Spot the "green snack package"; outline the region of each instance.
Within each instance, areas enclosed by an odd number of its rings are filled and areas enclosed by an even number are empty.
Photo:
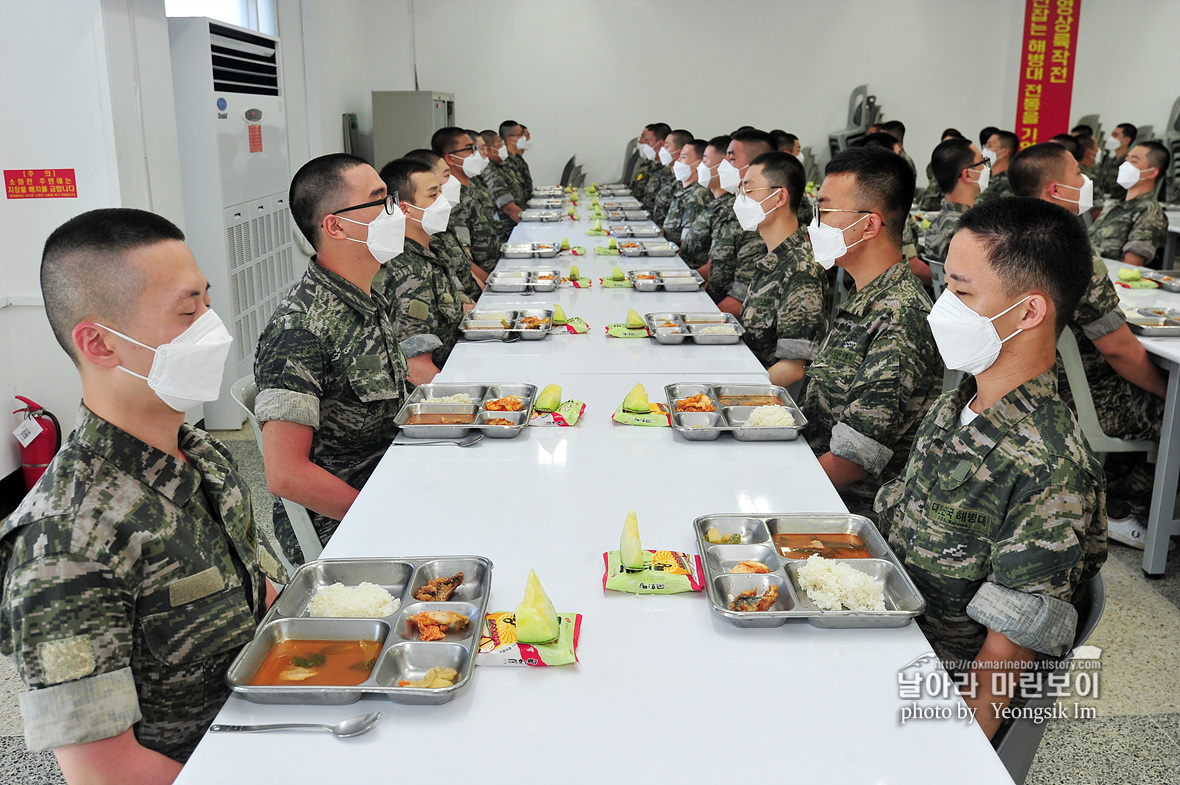
[[[628,412],[620,405],[612,415],[612,420],[620,424],[629,425],[659,427],[670,427],[671,423],[667,404],[653,403],[651,411],[645,414]]]
[[[644,569],[637,571],[628,571],[622,567],[618,550],[603,553],[604,563],[603,589],[638,594],[670,594],[702,591],[704,587],[703,569],[700,557],[674,551],[644,551]]]
[[[499,666],[529,666],[538,667],[567,665],[577,662],[577,647],[579,642],[582,614],[558,613],[559,631],[557,640],[552,643],[530,645],[517,642],[515,615],[511,612],[493,612],[485,615],[479,643],[477,664]]]

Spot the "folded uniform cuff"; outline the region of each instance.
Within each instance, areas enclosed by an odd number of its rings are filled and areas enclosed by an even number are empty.
[[[26,745],[32,753],[66,745],[92,742],[118,735],[140,720],[141,714],[133,676],[129,667],[19,694],[20,708],[24,726]]]
[[[256,397],[254,409],[255,416],[260,423],[272,420],[286,421],[315,428],[319,427],[320,401],[316,396],[284,389],[270,388],[259,392]]]
[[[836,456],[854,462],[871,475],[878,475],[883,471],[893,455],[893,450],[858,432],[846,424],[838,421],[833,428],[829,446],[829,450]]]
[[[409,337],[399,344],[403,354],[407,358],[415,357],[424,354],[431,353],[442,346],[441,340],[433,334],[420,334]]]
[[[1144,258],[1146,264],[1151,262],[1154,258],[1156,254],[1156,247],[1150,242],[1139,240],[1133,240],[1126,243],[1123,247],[1123,254],[1132,253]]]
[[[967,608],[968,616],[991,630],[1001,633],[1016,644],[1058,658],[1068,652],[1073,644],[1078,617],[1077,610],[1068,602],[1041,594],[1029,594],[989,581],[981,586]]]
[[[1083,333],[1089,340],[1094,341],[1112,333],[1123,325],[1127,321],[1121,310],[1116,309],[1094,321],[1082,326]]]
[[[775,354],[775,359],[800,360],[813,360],[818,347],[816,342],[805,339],[777,339]]]

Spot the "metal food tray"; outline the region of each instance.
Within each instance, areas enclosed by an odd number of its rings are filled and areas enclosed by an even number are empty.
[[[685,339],[691,339],[696,343],[704,345],[735,344],[740,340],[745,331],[734,315],[721,312],[703,313],[682,313],[657,312],[645,314],[645,322],[650,334],[659,344],[682,344]],[[699,331],[705,327],[727,325],[733,328],[733,334],[703,334]],[[669,321],[675,326],[667,327],[662,324]]]
[[[565,191],[563,187],[559,185],[554,185],[552,186],[545,186],[535,187],[533,190],[533,195],[543,197],[559,197],[564,196]]]
[[[418,386],[395,417],[395,421],[406,438],[446,439],[461,438],[473,429],[478,429],[488,438],[512,438],[519,435],[528,424],[528,417],[537,392],[535,384],[457,383],[431,383]],[[410,418],[417,414],[438,415],[460,415],[471,418],[470,422],[407,425]],[[488,401],[514,395],[522,400],[522,408],[517,411],[499,411],[488,409]],[[426,399],[446,397],[465,392],[472,400],[472,404],[456,403],[429,403]],[[498,418],[511,420],[513,425],[487,424],[487,420]]]
[[[506,243],[501,246],[501,257],[507,259],[550,258],[556,257],[559,251],[558,245],[554,243]]]
[[[634,289],[641,292],[651,292],[660,289],[671,292],[699,291],[704,285],[704,279],[699,273],[693,270],[632,270],[627,273]]]
[[[623,256],[632,257],[646,256],[653,257],[674,257],[680,248],[677,244],[666,241],[627,241],[634,244],[626,248],[624,243],[619,243],[619,251]]]
[[[469,686],[475,665],[480,631],[490,593],[492,562],[483,556],[444,556],[416,558],[338,559],[312,561],[301,566],[267,614],[251,642],[236,657],[225,675],[228,686],[250,702],[272,704],[342,705],[355,702],[365,695],[385,695],[395,703],[433,705],[449,702]],[[381,649],[367,679],[356,686],[250,685],[250,681],[275,643],[289,638],[319,640],[365,640],[381,642]],[[377,619],[337,618],[309,618],[307,607],[317,590],[338,582],[349,586],[365,582],[376,583],[402,602],[395,614]],[[447,634],[443,641],[422,642],[408,627],[407,617],[425,610],[452,610],[470,617],[466,630]],[[414,599],[414,592],[430,580],[462,572],[465,580],[447,602],[424,602]],[[453,686],[439,689],[398,687],[399,680],[420,680],[431,667],[454,667],[460,676]]]
[[[1147,337],[1175,337],[1180,336],[1180,320],[1161,316],[1155,315],[1152,309],[1139,309],[1139,316],[1131,315],[1127,316],[1127,322],[1130,328],[1134,333]]]
[[[637,199],[633,197],[614,197],[599,202],[604,210],[617,210],[621,211],[634,210],[642,209],[642,203]]]
[[[467,312],[459,325],[459,329],[467,340],[506,340],[510,339],[541,340],[552,331],[553,308],[518,309],[497,309],[489,310],[476,308]],[[537,328],[524,328],[520,326],[522,319],[530,316],[550,319],[545,326]],[[504,321],[510,322],[510,327],[503,326]]]
[[[556,289],[557,283],[561,276],[559,271],[555,269],[494,271],[488,275],[486,282],[486,290],[497,293],[550,292]],[[546,279],[540,276],[548,276]]]
[[[563,208],[566,203],[563,197],[557,196],[535,196],[527,202],[526,209],[554,209]]]
[[[520,216],[520,220],[527,222],[554,222],[562,220],[565,214],[559,210],[537,209],[525,209]]]
[[[751,515],[738,513],[706,515],[696,519],[693,525],[706,576],[706,588],[713,612],[738,627],[777,627],[795,619],[805,619],[814,626],[828,628],[868,628],[904,626],[925,610],[925,600],[882,536],[866,517],[847,514],[769,514]],[[782,557],[773,544],[774,533],[851,533],[861,538],[872,558],[836,560],[866,573],[884,584],[885,611],[827,611],[816,607],[799,584],[797,573],[806,561]],[[760,597],[772,583],[779,587],[779,596],[772,610],[747,612],[729,610],[730,601],[743,591],[755,589]],[[764,574],[731,573],[739,561],[752,559],[764,562],[772,571]],[[710,528],[717,528],[722,535],[738,534],[741,544],[711,544],[705,538]]]
[[[735,439],[743,441],[775,441],[796,439],[809,422],[784,387],[768,384],[706,383],[692,382],[665,385],[665,392],[671,418],[672,428],[689,440],[700,441],[716,440],[724,432],[731,433]],[[756,396],[774,396],[780,405],[786,408],[795,421],[795,425],[782,427],[746,427],[745,422],[757,407],[750,405],[729,405],[722,402],[725,396]],[[703,393],[709,397],[714,407],[713,412],[677,412],[677,401]]]
[[[603,197],[629,197],[632,195],[629,187],[622,185],[608,186],[610,185],[597,185],[598,196]]]
[[[617,237],[655,238],[660,236],[660,231],[654,224],[649,223],[636,225],[624,224],[614,227],[610,230],[613,235]]]
[[[1174,293],[1180,293],[1180,270],[1141,270],[1141,277],[1150,279],[1158,283],[1163,290]]]

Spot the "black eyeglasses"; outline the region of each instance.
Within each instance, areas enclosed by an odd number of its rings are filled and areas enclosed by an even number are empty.
[[[836,208],[824,208],[816,207],[815,212],[816,222],[822,224],[822,217],[824,213],[840,212],[844,212],[860,214],[875,214],[870,210],[859,210]],[[886,225],[882,219],[882,226]]]
[[[349,207],[331,213],[335,215],[345,212],[362,209],[374,206],[384,206],[385,212],[391,215],[395,213],[395,209],[398,201],[398,195],[396,192],[381,199],[362,204]]]
[[[477,149],[473,144],[469,146],[455,149],[456,150],[451,151],[450,155],[459,155],[465,153],[475,153]]]

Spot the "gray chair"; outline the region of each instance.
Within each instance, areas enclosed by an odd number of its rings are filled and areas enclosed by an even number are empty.
[[[1037,724],[1030,717],[1014,720],[995,750],[1016,785],[1023,785],[1046,729],[1046,722]],[[1086,642],[1102,617],[1105,604],[1105,587],[1100,572],[1091,578],[1084,586],[1083,607],[1079,615],[1074,644],[1070,652],[1064,657],[1067,661],[1072,658],[1075,650]],[[1030,708],[1044,710],[1036,713],[1047,713],[1057,699],[1045,690],[1041,698],[1030,699],[1026,705]]]
[[[323,549],[306,508],[294,502],[279,498],[290,521],[305,561],[310,561],[318,558]],[[261,452],[264,448],[261,427],[254,413],[254,405],[258,390],[254,376],[250,375],[237,380],[231,387],[231,395],[245,413]],[[291,563],[285,553],[278,554],[290,574],[294,573],[296,566]]]
[[[560,185],[564,187],[569,186],[571,181],[573,172],[576,164],[576,155],[573,155],[566,163],[563,170],[560,181]]]
[[[626,146],[624,157],[623,173],[620,182],[627,185],[630,182],[634,169],[637,164],[639,159],[638,142],[637,138],[629,140]]]
[[[1129,440],[1106,435],[1101,429],[1089,385],[1081,359],[1076,338],[1070,329],[1064,329],[1058,342],[1058,350],[1074,400],[1075,409],[1080,427],[1092,450],[1101,458],[1103,454],[1114,452],[1148,452],[1148,460],[1154,463],[1158,450],[1158,444],[1152,440]]]
[[[580,164],[575,166],[572,172],[571,177],[570,185],[575,188],[581,188],[585,181],[585,174],[581,165]]]

